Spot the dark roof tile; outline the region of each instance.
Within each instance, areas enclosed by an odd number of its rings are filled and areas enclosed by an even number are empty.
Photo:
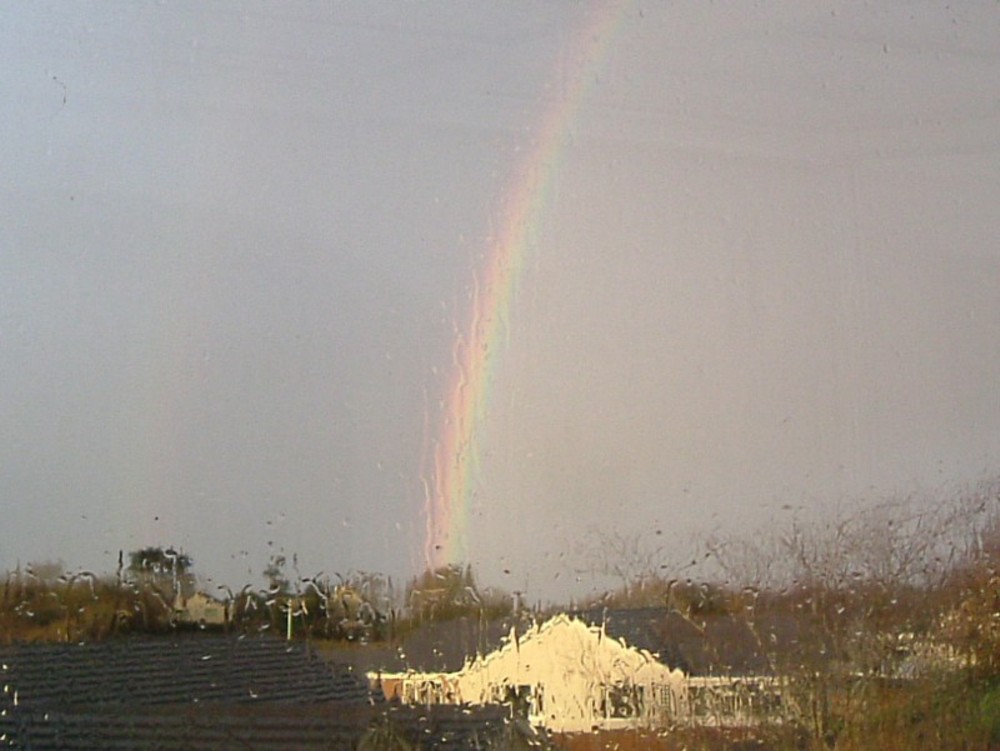
[[[624,640],[628,645],[649,651],[665,664],[691,675],[761,675],[775,673],[775,656],[806,645],[815,645],[817,637],[805,620],[778,613],[760,613],[752,617],[726,613],[715,613],[687,616],[677,611],[664,608],[618,609],[596,608],[570,614],[592,625],[603,625],[608,635]]]
[[[390,730],[412,746],[431,751],[483,748],[498,738],[515,738],[517,748],[536,747],[541,741],[528,729],[509,723],[504,707],[402,707],[384,702],[380,694],[372,695],[361,672],[349,666],[326,663],[303,644],[264,639],[193,637],[170,639],[137,639],[81,645],[31,644],[0,647],[0,746],[45,751],[85,749],[195,751],[236,748],[251,751],[355,749],[364,737]]]
[[[303,701],[366,701],[369,697],[366,680],[347,666],[327,663],[302,644],[260,638],[190,637],[186,638],[134,639],[87,644],[26,644],[0,647],[0,680],[11,702],[15,691],[20,705],[63,708],[98,705],[162,705],[198,702]]]

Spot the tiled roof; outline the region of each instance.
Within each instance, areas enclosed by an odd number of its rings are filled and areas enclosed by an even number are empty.
[[[780,672],[781,663],[799,654],[815,652],[825,645],[815,626],[807,618],[772,612],[749,615],[720,612],[687,616],[673,609],[652,607],[636,609],[616,609],[596,608],[568,613],[591,626],[603,626],[609,636],[624,641],[627,646],[647,651],[668,667],[679,669],[689,675],[766,675]],[[393,649],[367,648],[344,653],[344,659],[355,663],[359,672],[396,672],[410,669],[422,672],[455,672],[477,654],[485,655],[499,648],[516,623],[520,633],[526,632],[531,623],[510,618],[482,623],[474,618],[460,618],[449,621],[425,624],[409,635],[401,645]],[[330,653],[337,659],[338,651]]]
[[[448,621],[427,624],[416,631],[404,642],[402,656],[406,667],[426,671],[457,671],[463,667],[467,659],[472,659],[478,654],[486,654],[499,647],[503,638],[508,635],[515,622],[513,618],[483,622],[476,619],[464,617]]]
[[[407,636],[399,646],[389,650],[370,646],[362,650],[346,648],[343,652],[343,659],[357,665],[365,671],[401,672],[410,669],[423,672],[452,672],[460,670],[466,662],[479,654],[487,654],[500,647],[514,625],[519,623],[519,630],[526,630],[531,624],[529,620],[512,617],[487,621],[482,621],[474,617],[461,617],[446,621],[425,623]],[[339,660],[339,653],[335,649],[331,654]]]
[[[368,701],[369,692],[363,675],[357,675],[347,667],[328,664],[299,643],[259,638],[202,637],[193,635],[185,638],[147,638],[84,644],[29,644],[0,647],[0,676],[9,702],[17,692],[19,706],[68,708],[125,705],[133,707],[208,702],[236,703],[257,701],[282,702]]]
[[[434,707],[426,708],[393,706],[370,692],[362,673],[347,666],[329,663],[316,656],[305,644],[267,639],[192,636],[184,638],[136,639],[80,645],[30,644],[0,647],[0,747],[45,751],[84,749],[188,751],[239,749],[255,751],[358,749],[364,740],[388,733],[423,751],[456,751],[489,747],[500,738],[514,743],[503,748],[533,748],[539,740],[529,729],[511,724],[505,708]]]
[[[252,714],[236,711],[232,705],[210,706],[191,705],[167,711],[147,707],[129,708],[123,711],[45,711],[38,709],[18,712],[10,719],[4,717],[4,736],[11,747],[36,751],[108,750],[213,751],[217,749],[250,749],[257,751],[284,749],[353,749],[366,726],[371,708],[365,707],[359,712],[343,712],[327,705],[304,705],[299,711],[274,713],[274,705],[258,705]]]
[[[814,645],[818,637],[814,634],[805,642],[808,625],[803,620],[772,614],[762,614],[752,619],[728,613],[705,614],[692,617],[664,608],[620,609],[603,609],[597,608],[571,614],[592,625],[604,625],[607,634],[625,641],[628,645],[649,651],[665,664],[691,675],[759,675],[773,673],[775,669],[773,657],[778,652],[788,653],[801,648],[803,644]]]
[[[273,639],[190,636],[181,638],[145,638],[87,644],[25,644],[0,647],[0,735],[7,746],[26,749],[225,748],[348,748],[352,745],[311,745],[311,739],[356,738],[366,725],[371,704],[382,697],[371,695],[365,678],[344,666],[330,665],[300,643],[287,643]],[[316,707],[311,715],[292,718],[301,706]]]
[[[37,751],[128,751],[216,751],[222,749],[240,749],[244,751],[318,751],[322,750],[353,751],[369,740],[370,748],[381,748],[373,742],[380,737],[398,739],[422,751],[465,751],[469,749],[524,748],[544,747],[544,742],[532,729],[510,722],[506,708],[494,706],[476,708],[439,705],[425,708],[385,704],[350,708],[339,705],[310,704],[279,707],[270,703],[246,707],[194,705],[169,711],[148,708],[140,712],[21,712],[16,723],[5,722],[9,746]],[[497,746],[502,739],[510,745]]]
[[[669,667],[679,669],[690,675],[735,674],[766,674],[773,671],[768,654],[775,648],[793,646],[802,625],[774,617],[760,618],[753,625],[745,618],[723,613],[705,615],[689,618],[676,611],[663,608],[617,609],[593,608],[568,614],[593,626],[603,625],[607,634],[625,642],[627,646],[648,651]],[[425,672],[454,672],[460,670],[468,659],[499,649],[515,623],[523,634],[532,623],[512,617],[486,622],[465,618],[425,624],[412,633],[394,651],[369,648],[349,658],[365,671],[402,671],[410,669]]]

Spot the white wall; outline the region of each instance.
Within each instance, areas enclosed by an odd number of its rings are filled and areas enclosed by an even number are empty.
[[[501,649],[471,663],[455,676],[461,700],[474,704],[494,703],[508,700],[508,692],[520,689],[529,706],[529,720],[556,731],[586,731],[596,726],[606,727],[662,724],[677,713],[685,697],[685,679],[681,672],[667,668],[645,652],[631,648],[601,631],[562,614],[516,638],[512,635]]]

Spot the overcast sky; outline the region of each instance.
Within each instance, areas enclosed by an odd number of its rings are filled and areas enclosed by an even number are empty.
[[[1000,14],[995,3],[624,3],[614,9],[594,2],[127,3],[24,3],[0,10],[0,561],[0,568],[46,559],[112,572],[118,552],[150,544],[182,546],[215,582],[259,584],[269,554],[297,554],[303,575],[359,568],[406,576],[422,567],[424,424],[436,425],[456,332],[467,324],[471,287],[501,226],[519,165],[580,65],[592,79],[547,168],[552,187],[525,262],[494,374],[468,530],[470,556],[486,582],[554,598],[592,585],[574,580],[581,542],[598,530],[651,535],[681,546],[710,529],[751,529],[791,506],[807,514],[849,500],[943,491],[1000,472]]]

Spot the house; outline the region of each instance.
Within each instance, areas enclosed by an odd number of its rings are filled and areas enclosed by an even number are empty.
[[[228,603],[216,599],[200,591],[196,591],[189,596],[179,592],[174,600],[173,609],[175,621],[180,624],[196,624],[202,626],[222,626],[228,623],[230,615]]]
[[[554,747],[548,737],[521,721],[512,719],[502,706],[475,707],[440,705],[418,707],[387,703],[380,711],[356,744],[345,748],[360,751],[384,751],[388,749],[420,749],[428,751],[467,751],[477,749],[489,749],[493,751],[554,751]],[[323,748],[341,748],[331,745]]]
[[[797,622],[771,616],[753,621],[733,614],[717,613],[692,617],[664,607],[626,610],[598,609],[561,614],[539,625],[510,621],[506,638],[495,639],[496,624],[455,621],[430,625],[413,636],[401,649],[405,664],[396,661],[392,668],[368,672],[371,680],[389,697],[410,705],[462,704],[475,705],[506,704],[537,727],[562,732],[625,728],[663,728],[679,723],[719,726],[745,726],[781,718],[793,708],[780,667],[785,661],[816,645]]]
[[[691,616],[672,609],[657,607],[618,609],[597,608],[573,612],[573,616],[591,625],[603,627],[608,634],[649,652],[662,662],[680,670],[689,676],[738,676],[774,674],[775,670],[771,652],[778,645],[774,622],[754,624],[726,612]],[[788,646],[787,627],[780,633],[782,649]]]
[[[386,748],[418,748],[430,751],[460,751],[479,748],[513,751],[549,748],[544,737],[523,723],[513,722],[503,707],[409,707],[385,702],[380,692],[371,690],[363,673],[342,662],[325,660],[304,643],[257,637],[228,637],[188,632],[164,637],[133,637],[93,644],[39,643],[0,646],[0,746],[47,751],[106,749],[158,749],[162,751],[215,751],[219,749],[325,751],[332,749],[377,751]]]
[[[707,613],[691,616],[672,609],[651,607],[636,609],[593,609],[574,613],[575,617],[589,624],[602,626],[608,634],[646,650],[660,661],[683,672],[685,720],[693,724],[719,726],[748,726],[766,719],[773,721],[789,711],[786,700],[786,682],[781,669],[788,660],[815,648],[815,634],[807,633],[801,621],[770,614],[751,619],[725,612]]]
[[[602,628],[562,614],[520,632],[514,627],[498,649],[472,657],[457,671],[382,673],[371,676],[383,692],[408,704],[463,704],[476,705],[507,704],[533,725],[557,732],[585,732],[597,728],[661,727],[686,714],[684,675],[656,660],[650,653],[608,635]]]

